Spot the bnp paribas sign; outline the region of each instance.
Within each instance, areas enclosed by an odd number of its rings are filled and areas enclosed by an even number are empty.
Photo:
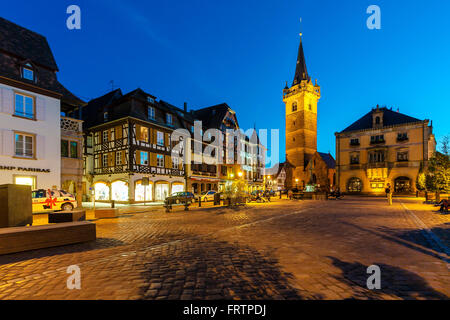
[[[0,166],[0,170],[9,171],[15,171],[34,172],[49,173],[52,171],[49,169],[31,168],[24,167],[6,166]]]

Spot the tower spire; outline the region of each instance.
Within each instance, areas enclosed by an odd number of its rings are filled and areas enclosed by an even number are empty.
[[[302,34],[302,29],[300,26],[300,41],[297,60],[296,70],[294,78],[293,85],[295,85],[300,84],[302,80],[309,80],[310,78],[307,72],[306,62],[305,59],[302,40],[303,32]],[[300,17],[300,24],[302,20]]]

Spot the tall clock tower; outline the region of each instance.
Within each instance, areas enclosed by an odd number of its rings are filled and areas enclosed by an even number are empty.
[[[317,84],[317,79],[314,85],[307,71],[303,47],[302,36],[300,33],[300,41],[296,69],[293,83],[291,87],[286,86],[283,91],[283,101],[286,106],[285,112],[286,120],[286,160],[290,165],[291,169],[287,177],[286,182],[288,187],[302,187],[309,182],[307,179],[308,174],[305,170],[305,168],[311,158],[317,151],[317,111],[318,101],[321,97],[320,88]]]

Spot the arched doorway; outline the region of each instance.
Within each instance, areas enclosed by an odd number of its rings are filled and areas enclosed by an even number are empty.
[[[128,183],[127,183],[123,181],[119,180],[111,183],[112,199],[112,200],[119,201],[127,201],[128,199]]]
[[[362,189],[362,183],[361,179],[355,177],[350,179],[349,180],[347,186],[347,191],[350,193],[361,193]]]
[[[411,181],[408,177],[402,176],[403,177],[399,177],[394,180],[394,192],[397,193],[401,193],[406,194],[411,192]]]
[[[145,186],[142,185],[142,180],[137,180],[135,183],[135,201],[144,201],[153,201],[153,183],[149,181],[149,185]]]
[[[109,186],[106,183],[102,182],[98,182],[94,184],[95,198],[95,200],[110,200],[110,190]]]
[[[155,200],[158,201],[164,201],[169,194],[169,183],[167,182],[157,182],[155,185]]]

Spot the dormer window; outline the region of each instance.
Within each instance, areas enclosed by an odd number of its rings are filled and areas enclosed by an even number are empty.
[[[376,117],[375,121],[376,122],[374,123],[379,125],[381,122],[381,121],[380,117]]]
[[[171,125],[173,124],[173,120],[172,115],[167,113],[166,116],[166,123],[170,125]]]
[[[34,81],[34,71],[30,68],[32,67],[23,67],[22,70],[22,77],[27,80]]]
[[[105,122],[108,121],[108,112],[104,112],[103,114],[103,118]]]
[[[153,98],[149,96],[148,95],[147,100],[148,102],[153,104],[155,102],[154,98]]]

